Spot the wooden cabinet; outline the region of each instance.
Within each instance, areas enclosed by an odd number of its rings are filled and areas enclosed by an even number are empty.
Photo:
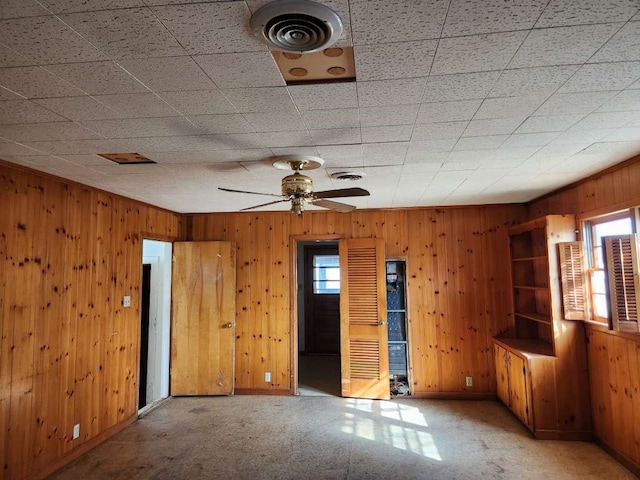
[[[563,319],[560,270],[558,259],[558,243],[576,240],[576,226],[574,215],[551,215],[512,227],[509,231],[510,243],[510,263],[512,278],[514,318],[509,336],[494,339],[497,386],[497,395],[532,432],[537,438],[586,440],[591,438],[590,407],[584,323]]]

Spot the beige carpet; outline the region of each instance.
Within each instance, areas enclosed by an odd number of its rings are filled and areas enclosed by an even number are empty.
[[[55,479],[190,479],[523,479],[634,479],[633,475],[593,443],[536,441],[507,409],[497,402],[447,401],[422,400],[403,398],[390,401],[353,400],[330,396],[286,397],[259,396],[173,398],[136,423],[51,477]]]

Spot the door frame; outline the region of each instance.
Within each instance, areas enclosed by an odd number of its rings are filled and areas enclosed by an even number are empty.
[[[298,395],[298,333],[298,300],[297,296],[298,290],[298,258],[297,254],[298,246],[298,242],[331,241],[338,241],[346,237],[342,234],[299,234],[295,235],[291,235],[289,240],[290,280],[289,284],[290,288],[290,358],[290,373],[291,395]]]

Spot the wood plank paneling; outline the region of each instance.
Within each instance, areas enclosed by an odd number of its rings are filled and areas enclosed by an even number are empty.
[[[640,337],[636,334],[620,334],[595,325],[587,325],[588,375],[591,393],[593,431],[597,438],[615,455],[636,473],[640,472],[640,415],[639,398],[640,373],[638,365],[640,357]],[[640,157],[635,157],[627,162],[582,181],[577,184],[540,198],[529,205],[530,218],[551,214],[575,213],[580,220],[586,218],[640,205]]]
[[[156,232],[166,238],[177,237],[179,216],[111,194],[68,183],[0,163],[0,295],[0,479],[17,479],[35,476],[63,460],[67,454],[136,413],[139,323],[139,287],[141,280],[141,232]],[[120,302],[125,294],[132,296],[132,308],[123,309]],[[73,426],[80,422],[80,438],[72,440]]]
[[[509,273],[505,265],[508,226],[523,220],[527,210],[523,205],[506,206],[381,210],[364,210],[343,214],[327,211],[309,211],[300,217],[286,212],[223,213],[191,215],[185,222],[193,230],[184,234],[195,240],[218,240],[235,242],[237,246],[237,299],[236,388],[241,390],[272,389],[292,391],[290,367],[292,363],[291,355],[290,310],[292,304],[290,242],[292,237],[301,235],[349,238],[384,238],[387,258],[401,258],[407,260],[409,327],[412,390],[417,396],[433,393],[493,394],[495,390],[492,337],[508,328],[512,314]],[[465,387],[465,375],[474,377],[474,387]],[[264,382],[264,371],[271,371],[271,384]]]

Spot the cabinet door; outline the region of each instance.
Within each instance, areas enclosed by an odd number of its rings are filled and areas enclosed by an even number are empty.
[[[497,396],[506,406],[510,406],[509,393],[509,384],[507,364],[507,351],[498,345],[494,344],[494,350],[496,374],[497,386]]]
[[[531,427],[528,404],[527,385],[528,387],[527,376],[527,364],[524,359],[509,352],[508,356],[509,360],[509,394],[511,403],[510,407],[514,414],[519,418],[529,427]]]

